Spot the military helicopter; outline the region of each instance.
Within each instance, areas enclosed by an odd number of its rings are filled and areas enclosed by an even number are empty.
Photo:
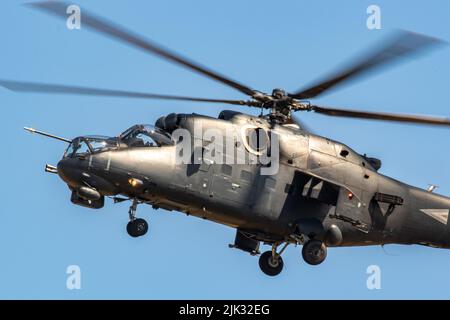
[[[127,231],[131,237],[141,237],[148,232],[148,222],[136,216],[138,204],[147,204],[168,210],[174,210],[235,228],[236,234],[233,247],[258,256],[261,243],[271,245],[271,250],[261,253],[258,266],[269,276],[279,275],[283,268],[282,254],[288,245],[302,245],[302,257],[309,265],[318,265],[326,259],[328,247],[396,244],[415,244],[450,249],[450,231],[448,225],[450,199],[432,192],[413,187],[379,173],[382,161],[356,152],[345,144],[314,134],[293,117],[293,112],[304,111],[333,116],[446,126],[450,125],[450,119],[425,116],[404,115],[333,108],[312,104],[309,100],[346,81],[441,43],[438,39],[404,31],[400,32],[385,45],[376,49],[368,56],[315,84],[292,94],[278,88],[269,94],[254,90],[158,45],[99,17],[83,10],[82,21],[83,27],[184,67],[231,87],[248,96],[249,100],[212,99],[17,81],[0,79],[0,86],[20,92],[92,95],[130,98],[175,100],[227,104],[252,107],[261,109],[260,117],[224,109],[217,118],[194,114],[181,114],[171,113],[158,119],[154,125],[137,124],[116,137],[84,136],[68,139],[25,127],[29,131],[66,142],[68,146],[57,166],[46,165],[45,171],[58,174],[71,190],[71,201],[75,204],[96,209],[102,208],[106,197],[112,198],[114,202],[131,201]],[[231,145],[243,149],[244,162],[239,163],[220,163],[209,148],[213,140],[196,131],[200,125],[204,130],[213,128],[231,141]],[[67,4],[52,1],[29,4],[34,8],[65,19]],[[274,166],[273,157],[268,164],[248,160],[276,154],[277,166],[276,174],[262,174],[263,170]],[[182,140],[195,150],[186,157],[197,161],[177,163]],[[176,136],[178,129],[186,130],[191,135],[184,139]],[[216,145],[225,145],[224,140],[215,138]]]

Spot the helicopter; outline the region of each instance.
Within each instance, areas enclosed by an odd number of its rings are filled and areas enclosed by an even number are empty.
[[[65,142],[68,146],[57,166],[47,164],[44,171],[56,174],[69,186],[71,203],[94,209],[103,208],[106,197],[116,202],[131,201],[126,229],[131,237],[143,237],[149,230],[147,221],[137,216],[137,205],[148,204],[154,208],[180,212],[234,228],[236,232],[233,247],[259,257],[259,266],[267,276],[279,275],[284,265],[282,254],[289,245],[302,245],[302,258],[308,265],[318,265],[326,260],[328,247],[359,246],[394,244],[414,244],[450,249],[450,232],[448,224],[450,198],[433,193],[435,186],[425,190],[408,185],[380,173],[381,160],[358,153],[345,144],[313,133],[294,116],[294,112],[307,111],[334,117],[345,117],[433,125],[444,127],[450,126],[449,118],[362,111],[315,105],[309,101],[347,81],[441,44],[439,39],[401,30],[385,45],[376,47],[370,54],[306,88],[290,93],[282,89],[274,89],[271,94],[258,91],[218,73],[83,9],[83,27],[188,69],[232,88],[248,96],[248,100],[214,99],[8,80],[0,80],[0,86],[19,92],[66,94],[227,104],[261,109],[261,115],[255,116],[238,111],[222,110],[217,118],[203,115],[170,113],[157,119],[154,125],[137,124],[115,137],[89,135],[68,139],[31,128],[25,130]],[[53,1],[27,4],[33,8],[66,19],[66,3]],[[261,254],[260,244],[269,245],[271,249]],[[214,134],[205,134],[212,129]]]

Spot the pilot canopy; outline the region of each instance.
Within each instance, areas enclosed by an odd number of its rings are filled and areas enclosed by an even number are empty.
[[[162,129],[149,125],[135,125],[125,131],[117,137],[97,136],[84,136],[73,139],[66,151],[63,157],[78,157],[107,151],[127,148],[146,147],[160,147],[164,145],[172,145],[173,143],[171,136]]]
[[[165,145],[172,145],[173,143],[171,137],[168,133],[161,129],[157,127],[150,125],[135,125],[123,132],[119,137],[120,143],[132,148],[137,147],[159,147]]]

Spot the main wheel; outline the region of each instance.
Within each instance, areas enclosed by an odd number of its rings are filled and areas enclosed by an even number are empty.
[[[302,256],[305,262],[311,265],[317,265],[323,262],[325,259],[327,255],[327,249],[325,245],[322,241],[318,240],[309,240],[303,245],[302,252]]]
[[[271,251],[267,251],[262,254],[261,255],[259,259],[259,265],[261,269],[266,275],[271,276],[275,276],[279,274],[282,271],[284,263],[280,255],[279,257],[278,255],[277,259],[273,259]]]
[[[128,222],[127,226],[127,230],[128,234],[132,237],[138,237],[142,236],[146,234],[148,230],[148,224],[145,219],[139,218],[132,221]]]

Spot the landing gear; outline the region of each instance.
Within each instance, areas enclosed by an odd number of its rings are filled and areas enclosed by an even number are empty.
[[[261,269],[266,275],[271,276],[276,276],[282,271],[284,263],[281,257],[273,258],[272,253],[271,251],[267,251],[262,254],[261,255],[259,259],[259,265]]]
[[[130,220],[128,223],[126,228],[128,233],[131,237],[138,237],[142,236],[146,234],[148,230],[148,224],[144,219],[140,218],[136,218],[136,212],[138,203],[138,199],[133,199],[133,202],[129,210],[129,216]]]
[[[319,265],[326,259],[327,255],[327,248],[324,242],[316,239],[310,239],[302,237],[293,237],[294,242],[292,243],[299,244],[303,243],[302,254],[303,258],[305,262],[311,265]],[[281,255],[286,248],[290,242],[285,242],[281,250],[277,253],[277,247],[281,244],[278,242],[272,244],[272,251],[267,251],[260,255],[259,261],[259,265],[261,269],[266,275],[271,276],[275,276],[281,273],[284,265]]]
[[[318,240],[308,240],[308,241],[304,243],[302,250],[302,256],[305,262],[311,265],[318,265],[323,262],[326,258],[327,254],[327,249],[325,245],[322,241]]]
[[[279,253],[276,252],[277,244],[272,245],[272,251],[267,251],[262,254],[259,259],[259,265],[261,269],[266,275],[270,276],[274,276],[278,275],[282,271],[284,264],[282,259],[281,254],[289,244],[287,242]]]
[[[140,218],[139,218],[129,222],[128,223],[126,228],[128,233],[131,237],[138,237],[142,236],[146,234],[148,230],[148,224],[144,219]]]

